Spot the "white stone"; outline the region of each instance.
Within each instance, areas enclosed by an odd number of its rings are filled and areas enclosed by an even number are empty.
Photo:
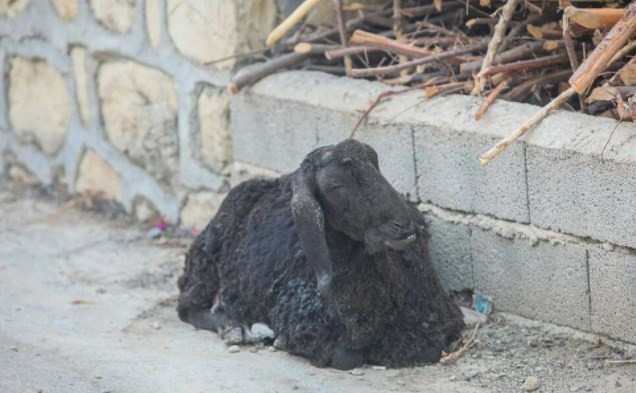
[[[4,16],[12,19],[18,16],[29,4],[31,0],[0,0],[0,16]]]
[[[102,25],[108,29],[118,33],[124,33],[128,31],[132,25],[135,13],[135,0],[90,0],[89,3],[95,17]]]
[[[227,94],[217,89],[204,88],[199,97],[197,106],[198,110],[201,154],[205,164],[215,171],[221,171],[232,159],[232,144],[231,133],[229,125],[229,99]]]
[[[161,28],[162,26],[161,17],[160,0],[146,0],[145,5],[145,11],[146,27],[149,41],[152,47],[156,49],[159,46],[161,38]]]
[[[185,204],[181,212],[180,225],[186,229],[202,230],[216,213],[224,197],[224,195],[206,191],[201,191],[203,192],[192,193],[188,196]]]
[[[39,180],[32,174],[25,169],[20,165],[16,164],[12,164],[8,172],[9,176],[13,181],[17,183],[22,184],[29,186],[33,186],[39,184]]]
[[[143,222],[148,222],[160,219],[160,215],[155,206],[149,201],[145,198],[141,197],[136,197],[133,203],[133,212],[138,221]]]
[[[178,182],[176,176],[178,164],[177,105],[176,93],[172,79],[162,71],[127,60],[103,63],[100,67],[98,74],[98,92],[101,102],[102,115],[108,137],[114,146],[147,171],[161,183],[174,187]]]
[[[66,21],[71,21],[76,17],[78,10],[78,0],[51,0],[54,8],[56,12],[60,18]]]
[[[48,154],[54,154],[62,146],[69,124],[71,116],[71,99],[62,73],[42,60],[37,60],[15,57],[10,60],[9,85],[9,116],[12,127],[18,138],[26,142],[33,142],[43,151]]]
[[[75,89],[82,122],[86,127],[90,120],[90,112],[88,92],[88,78],[86,70],[86,50],[82,47],[76,46],[71,49],[70,55],[72,62],[74,75]]]
[[[122,201],[122,189],[121,180],[119,176],[110,166],[107,162],[93,151],[89,149],[84,153],[79,166],[78,174],[75,186],[75,191],[79,192],[92,191],[102,192],[105,197],[119,201]]]
[[[168,29],[173,42],[179,51],[188,58],[204,63],[251,50],[263,48],[265,39],[274,26],[276,18],[276,9],[275,0],[167,0]],[[231,68],[235,63],[235,58],[216,64],[217,67],[224,69]]]

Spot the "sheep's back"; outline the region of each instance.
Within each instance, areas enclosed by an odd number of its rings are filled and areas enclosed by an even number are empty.
[[[258,179],[245,182],[234,188],[228,195],[221,206],[215,219],[219,221],[223,229],[223,238],[219,262],[223,300],[231,317],[242,323],[269,322],[269,314],[274,305],[280,284],[296,277],[306,279],[311,278],[311,271],[301,250],[290,207],[292,193],[289,175],[276,179]]]

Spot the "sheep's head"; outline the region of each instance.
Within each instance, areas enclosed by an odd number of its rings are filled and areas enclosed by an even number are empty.
[[[294,206],[296,218],[300,205],[311,212],[304,212],[314,219],[322,219],[327,227],[343,233],[356,241],[364,241],[367,252],[374,253],[387,248],[402,250],[415,240],[415,229],[409,213],[409,209],[404,199],[388,182],[379,171],[377,154],[371,147],[363,143],[350,139],[335,145],[317,149],[310,153],[304,161],[295,184]],[[315,201],[308,210],[306,198],[313,198]]]

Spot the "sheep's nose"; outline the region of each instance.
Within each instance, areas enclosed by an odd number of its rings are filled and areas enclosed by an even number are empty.
[[[397,239],[404,239],[414,234],[414,230],[412,222],[411,220],[403,222],[395,221],[393,223],[394,226],[393,229]]]

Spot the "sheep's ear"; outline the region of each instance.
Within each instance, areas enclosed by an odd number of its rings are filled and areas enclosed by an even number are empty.
[[[291,204],[292,214],[301,245],[308,262],[312,267],[316,275],[319,290],[324,296],[330,292],[332,277],[332,263],[324,233],[324,213],[315,195],[316,186],[313,174],[305,168],[301,168],[295,175],[292,184],[293,190]]]

